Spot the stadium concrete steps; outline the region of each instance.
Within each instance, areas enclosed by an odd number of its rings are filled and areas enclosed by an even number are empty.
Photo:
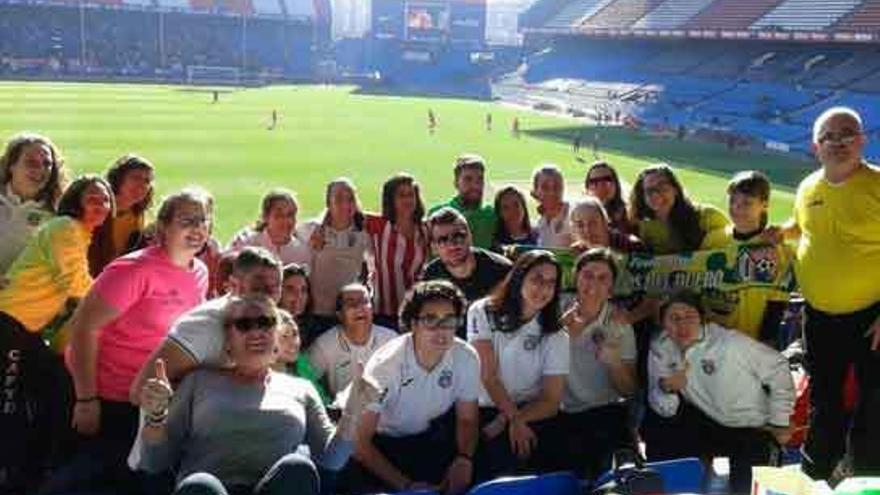
[[[551,19],[567,6],[573,0],[537,0],[520,13],[518,17],[519,26],[523,28],[541,28],[546,26],[547,22]]]
[[[864,0],[861,6],[840,19],[834,26],[834,28],[847,31],[864,32],[876,32],[878,24],[880,26],[880,0]]]
[[[683,27],[687,29],[712,29],[743,30],[784,1],[785,0],[752,0],[748,1],[738,0],[716,0],[704,10],[689,20]]]
[[[544,25],[548,28],[566,29],[578,26],[584,18],[591,16],[600,10],[612,0],[573,0],[565,6]]]
[[[864,0],[786,0],[750,26],[752,30],[776,29],[806,31],[819,31],[827,29],[840,19],[854,10],[862,4]]]
[[[646,14],[632,26],[636,29],[675,29],[684,25],[687,21],[712,4],[714,0],[667,0]]]
[[[600,29],[626,29],[631,27],[633,23],[660,4],[663,0],[613,0],[595,14],[582,22],[582,27]]]

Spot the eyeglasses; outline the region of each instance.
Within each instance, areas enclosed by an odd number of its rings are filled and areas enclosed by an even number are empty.
[[[239,332],[245,334],[255,329],[267,330],[275,327],[277,323],[277,318],[264,315],[263,316],[253,317],[242,317],[229,320],[226,323],[234,328]]]
[[[440,246],[451,244],[456,245],[460,245],[465,243],[468,237],[467,232],[463,231],[459,231],[447,235],[434,237],[434,242]]]
[[[210,224],[211,218],[207,216],[196,215],[186,216],[183,215],[175,217],[175,221],[180,227],[188,229],[201,227]]]
[[[597,186],[603,183],[609,184],[609,185],[614,183],[614,180],[612,176],[604,176],[602,177],[588,178],[587,182],[589,186]]]
[[[854,143],[861,134],[857,132],[855,133],[850,132],[842,133],[827,132],[819,137],[818,143],[823,145],[830,142],[835,144],[850,145]]]
[[[432,315],[421,316],[414,319],[414,322],[429,329],[442,330],[456,330],[464,324],[464,319],[454,316],[450,316],[440,317]]]

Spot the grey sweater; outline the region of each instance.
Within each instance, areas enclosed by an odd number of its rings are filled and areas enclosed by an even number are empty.
[[[176,474],[178,482],[194,472],[207,472],[216,476],[226,485],[255,485],[274,463],[287,454],[295,451],[305,440],[316,463],[332,470],[340,469],[346,462],[352,450],[352,443],[338,436],[313,385],[309,381],[271,371],[266,384],[244,384],[233,381],[229,375],[221,371],[202,369],[189,374],[176,390],[170,407],[165,442],[150,445],[140,438],[140,457],[137,468],[153,472],[169,469]]]

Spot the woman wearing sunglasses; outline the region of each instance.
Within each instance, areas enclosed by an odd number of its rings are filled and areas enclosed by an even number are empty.
[[[400,490],[433,489],[449,494],[461,493],[471,484],[473,475],[473,457],[477,444],[479,364],[476,352],[469,344],[455,337],[457,328],[462,326],[466,303],[460,291],[448,281],[418,282],[406,296],[400,310],[401,330],[408,332],[387,343],[369,359],[364,374],[383,391],[378,399],[368,404],[359,423],[355,456],[357,461],[350,474],[350,491],[362,493],[378,490]]]
[[[599,161],[591,165],[587,172],[584,185],[586,194],[597,198],[602,204],[606,211],[609,218],[609,224],[611,228],[623,234],[634,234],[634,229],[629,220],[627,206],[624,199],[620,179],[615,169],[605,161]]]
[[[176,482],[175,494],[223,495],[228,494],[318,494],[320,485],[316,463],[330,470],[337,470],[345,464],[352,450],[355,420],[367,388],[358,379],[337,428],[333,426],[317,392],[310,382],[273,370],[279,318],[274,303],[263,297],[245,298],[233,297],[225,307],[224,328],[227,352],[232,366],[221,369],[199,369],[188,375],[173,392],[161,360],[156,363],[156,377],[147,381],[141,391],[140,403],[145,419],[140,432],[139,467],[152,473],[172,469]],[[309,456],[296,451],[301,444],[308,444]]]

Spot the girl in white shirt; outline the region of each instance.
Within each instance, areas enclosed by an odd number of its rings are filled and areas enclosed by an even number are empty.
[[[557,414],[563,394],[565,378],[569,370],[568,337],[559,324],[559,297],[561,289],[560,265],[552,254],[541,249],[525,253],[518,258],[508,276],[493,295],[474,303],[468,311],[468,338],[480,355],[482,388],[480,395],[482,439],[478,464],[481,470],[480,478],[488,478],[516,471],[518,461],[528,461],[528,467],[540,469],[546,464],[547,455],[542,449],[553,447],[539,442],[539,432],[547,427],[546,421]]]
[[[230,243],[229,250],[237,251],[246,246],[257,246],[265,248],[271,252],[285,265],[295,263],[306,266],[310,266],[312,254],[307,241],[297,237],[296,228],[297,215],[299,207],[293,193],[284,189],[275,189],[267,193],[263,198],[261,204],[261,214],[260,218],[253,227],[248,227],[238,232]]]
[[[313,311],[317,318],[318,333],[336,324],[336,299],[340,289],[345,285],[357,282],[367,283],[369,272],[367,264],[370,240],[364,226],[364,215],[353,183],[348,178],[340,178],[329,182],[325,194],[326,210],[321,220],[315,220],[307,223],[302,230],[301,237],[308,240],[313,252],[311,273],[321,275],[310,277]]]

